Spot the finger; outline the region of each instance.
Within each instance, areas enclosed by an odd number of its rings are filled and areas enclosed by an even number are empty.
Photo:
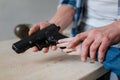
[[[48,46],[47,48],[43,48],[42,51],[43,53],[47,53],[49,50]]]
[[[40,28],[41,29],[42,29],[49,26],[51,24],[48,22],[42,22],[39,24]]]
[[[42,23],[38,23],[34,25],[32,25],[34,26],[30,28],[29,35],[30,35],[41,29],[42,29],[48,26],[49,25],[51,24],[47,22],[40,22]]]
[[[73,40],[73,38],[66,38],[58,40],[58,43],[64,43],[69,42]]]
[[[81,49],[80,45],[78,46],[77,46],[76,50],[68,53],[68,55],[80,55],[81,53]]]
[[[38,49],[35,45],[33,48],[32,46],[32,51],[35,52],[39,51],[38,50]]]
[[[51,48],[53,51],[57,50],[57,46],[51,46]]]
[[[57,47],[61,48],[59,47],[65,47],[70,43],[68,42],[64,43],[57,44]]]
[[[29,35],[30,35],[39,30],[40,28],[39,23],[36,24],[32,26],[34,27],[31,27],[29,31]]]
[[[101,43],[101,41],[100,40],[96,40],[91,44],[90,49],[90,57],[93,63],[96,59],[96,52],[97,52],[99,47]]]
[[[99,62],[103,62],[105,56],[106,50],[107,52],[108,47],[110,44],[110,43],[107,39],[107,41],[103,39],[104,40],[101,44],[98,51],[98,60]]]
[[[74,49],[66,49],[68,48],[61,50],[66,53],[69,53],[76,50]]]
[[[80,53],[75,52],[77,51],[73,51],[66,54],[69,55],[80,55]]]
[[[67,48],[73,48],[77,46],[77,45],[81,43],[81,41],[82,41],[87,37],[86,33],[81,33],[77,35],[70,43]]]
[[[88,56],[89,48],[93,41],[94,41],[93,38],[87,38],[83,41],[82,45],[81,56],[81,60],[85,62]]]

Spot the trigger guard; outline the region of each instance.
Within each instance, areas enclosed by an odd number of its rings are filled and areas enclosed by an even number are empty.
[[[37,50],[42,50],[42,47],[38,44],[36,42],[35,46],[39,49]]]
[[[37,50],[42,50],[42,48],[47,47],[50,45],[49,41],[46,40],[44,43],[45,44],[41,44],[37,43],[34,45],[39,49]]]

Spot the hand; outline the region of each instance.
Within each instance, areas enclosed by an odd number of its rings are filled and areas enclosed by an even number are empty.
[[[69,55],[80,55],[81,50],[81,46],[80,43],[77,47],[69,49],[67,48],[61,50]],[[60,48],[61,47],[67,47],[69,44],[73,39],[74,38],[63,38],[65,39],[61,39],[57,42],[60,44],[56,44],[58,45],[56,46]]]
[[[33,24],[33,28],[32,26],[29,31],[29,35],[33,34],[33,33],[46,27],[50,25],[50,23],[46,22],[40,22],[42,23],[38,23],[34,25]],[[47,48],[43,48],[42,51],[42,52],[47,53],[49,49],[48,46]],[[38,50],[39,49],[35,46],[31,49],[33,49],[33,52],[37,52]],[[58,48],[55,46],[51,46],[52,50],[56,50]]]
[[[101,62],[104,60],[105,53],[108,47],[113,44],[118,43],[120,40],[120,29],[117,25],[117,23],[113,23],[109,25],[103,27],[97,28],[90,30],[87,31],[79,34],[77,35],[76,36],[69,44],[67,48],[69,49],[74,48],[82,42],[82,44],[81,55],[80,53],[82,61],[86,61],[88,54],[89,54],[91,59],[93,60],[91,61],[95,61],[96,59],[96,52],[98,52],[98,61]]]

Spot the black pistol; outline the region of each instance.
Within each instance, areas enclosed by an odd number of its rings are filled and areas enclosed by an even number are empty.
[[[68,37],[59,33],[60,27],[55,25],[56,24],[52,24],[43,29],[36,32],[32,35],[27,37],[26,38],[21,40],[17,42],[12,45],[12,49],[17,53],[19,54],[26,51],[28,49],[34,46],[35,46],[40,50],[45,47],[47,47],[51,45],[55,45],[58,44],[58,40],[61,39],[66,38]],[[64,46],[63,48],[65,48]]]

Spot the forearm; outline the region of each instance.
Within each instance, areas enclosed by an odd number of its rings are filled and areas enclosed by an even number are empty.
[[[53,23],[61,27],[61,30],[59,31],[63,31],[72,21],[75,13],[75,9],[72,7],[67,5],[64,5],[60,6],[57,10],[57,11],[54,16],[53,16],[49,22],[52,23]]]

